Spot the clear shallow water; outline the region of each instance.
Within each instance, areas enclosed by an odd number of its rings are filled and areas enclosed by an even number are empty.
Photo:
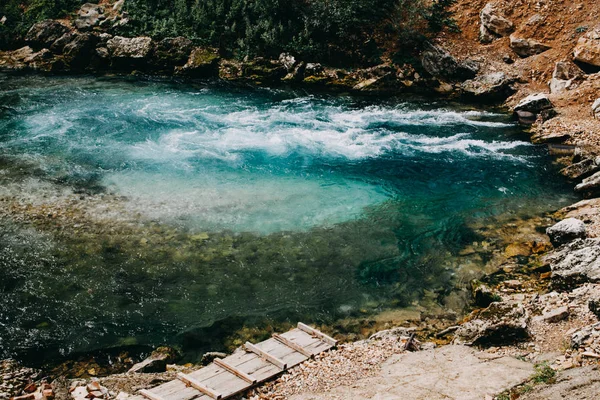
[[[265,318],[280,320],[330,321],[355,313],[409,305],[428,291],[442,302],[464,260],[457,255],[461,248],[479,239],[471,226],[498,215],[528,216],[554,210],[571,200],[570,190],[554,176],[545,148],[532,146],[504,114],[459,109],[450,105],[391,99],[385,101],[280,90],[234,88],[215,84],[197,86],[87,78],[0,78],[0,198],[5,206],[0,234],[0,357],[43,351],[47,357],[120,345],[175,343],[191,346],[214,345],[220,338],[206,338],[206,328],[228,321],[237,328]]]

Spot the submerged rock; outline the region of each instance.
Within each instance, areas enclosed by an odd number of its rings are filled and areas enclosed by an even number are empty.
[[[483,310],[475,312],[473,318],[460,326],[456,331],[454,341],[455,343],[472,345],[491,346],[509,344],[525,340],[530,336],[527,324],[529,320],[529,316],[527,310],[520,304],[511,304],[494,302],[487,308]]]
[[[558,246],[568,243],[576,239],[586,237],[586,229],[585,225],[581,220],[574,218],[567,218],[548,228],[546,232],[550,238],[553,245]]]

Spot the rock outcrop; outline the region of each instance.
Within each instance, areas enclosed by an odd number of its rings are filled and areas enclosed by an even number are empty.
[[[473,79],[464,82],[459,86],[465,96],[487,101],[503,101],[515,92],[513,85],[516,79],[508,76],[502,72],[497,72],[489,74],[481,75]]]
[[[541,115],[544,120],[548,119],[555,114],[554,113],[553,105],[547,95],[543,93],[539,93],[528,96],[523,99],[515,106],[513,110],[521,124],[530,125],[536,121],[538,116]]]
[[[45,20],[35,24],[30,28],[25,37],[25,41],[32,47],[35,49],[44,48],[48,48],[55,41],[69,31],[68,27],[54,20]]]
[[[573,54],[575,61],[595,67],[600,67],[600,26],[587,33],[579,39],[574,49]]]
[[[454,343],[484,346],[492,346],[506,344],[510,344],[521,341],[526,340],[530,335],[528,328],[529,315],[526,309],[520,304],[514,304],[494,302],[487,308],[478,312],[471,319],[460,326],[455,333]]]
[[[529,57],[535,55],[540,54],[550,49],[552,47],[531,39],[519,38],[512,36],[510,38],[510,48],[518,55],[523,58]]]
[[[152,53],[154,43],[150,37],[141,37],[129,38],[118,36],[116,36],[107,41],[107,47],[113,67],[118,69],[123,68],[136,68],[146,65],[147,59]]]
[[[481,23],[480,28],[480,41],[483,43],[490,43],[496,38],[510,35],[515,29],[514,24],[509,20],[500,14],[494,3],[488,3],[483,9],[480,14],[480,19]]]
[[[160,70],[168,70],[172,71],[174,67],[184,65],[189,60],[193,47],[192,41],[183,37],[177,37],[173,38],[165,38],[157,43],[150,61],[151,65]]]
[[[421,62],[424,69],[431,75],[435,77],[451,81],[462,81],[466,79],[470,79],[475,77],[479,69],[477,63],[467,62],[459,62],[449,53],[441,47],[429,43],[421,55]]]
[[[600,195],[600,172],[596,172],[596,173],[589,177],[584,179],[581,183],[575,186],[575,191],[582,194],[585,198],[589,198],[596,197]]]
[[[196,47],[192,51],[185,65],[175,68],[175,74],[193,77],[202,78],[214,76],[218,73],[220,57],[218,55],[215,50],[206,48]]]
[[[582,239],[586,237],[586,226],[581,220],[574,218],[567,218],[548,228],[546,231],[553,245],[557,247],[570,242],[576,239]]]
[[[583,283],[590,282],[600,282],[600,239],[589,239],[577,239],[563,246],[544,258],[544,261],[549,264],[552,272],[552,277],[553,285],[559,289],[564,289],[573,288]]]
[[[80,30],[88,30],[94,27],[99,25],[101,21],[105,19],[104,8],[98,4],[86,3],[81,6],[77,13],[77,16],[73,22],[76,28]]]

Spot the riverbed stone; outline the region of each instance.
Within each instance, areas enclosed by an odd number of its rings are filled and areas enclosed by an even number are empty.
[[[548,228],[546,232],[554,246],[559,246],[570,242],[576,239],[586,237],[586,227],[583,221],[575,218],[567,218]]]
[[[509,47],[518,55],[523,58],[529,57],[535,55],[540,54],[550,49],[551,47],[540,42],[536,41],[532,39],[520,38],[511,35]]]
[[[600,67],[600,26],[598,26],[584,35],[578,40],[578,41],[574,49],[573,54],[575,61],[596,67]]]
[[[509,20],[499,13],[495,4],[490,2],[483,8],[480,14],[480,41],[484,43],[489,43],[497,37],[507,36],[514,31],[514,24]]]

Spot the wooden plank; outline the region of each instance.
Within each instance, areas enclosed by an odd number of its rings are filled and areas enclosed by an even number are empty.
[[[290,340],[280,335],[275,333],[273,336],[274,338],[285,345],[302,354],[309,358],[313,358],[313,353],[305,349],[301,346]]]
[[[215,364],[225,369],[247,382],[251,384],[255,384],[257,380],[253,378],[249,375],[235,367],[229,364],[225,361],[219,358],[217,358],[213,360]]]
[[[282,370],[286,370],[287,366],[283,361],[271,355],[267,352],[261,349],[249,342],[245,342],[244,346],[247,350],[254,353],[280,368]]]
[[[190,376],[183,373],[178,373],[177,376],[180,380],[196,389],[201,392],[217,400],[221,399],[222,395],[214,390],[206,386],[201,382]]]
[[[148,390],[139,390],[139,393],[143,395],[145,397],[150,400],[164,400],[163,398]]]
[[[333,346],[337,346],[337,340],[336,340],[325,334],[301,322],[298,323],[298,328],[305,332],[306,332],[312,335]]]

